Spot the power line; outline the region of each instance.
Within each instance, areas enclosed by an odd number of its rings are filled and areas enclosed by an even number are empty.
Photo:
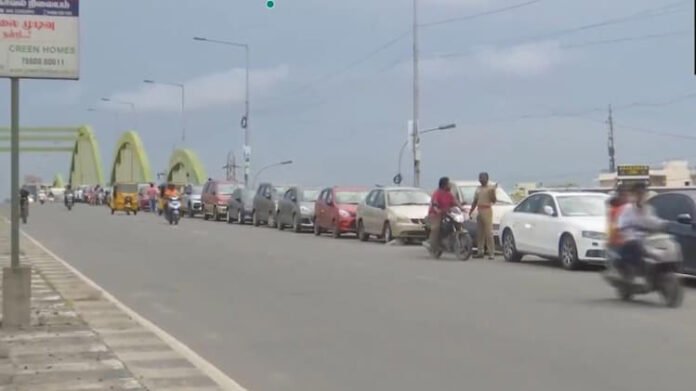
[[[690,34],[690,31],[684,30],[669,32],[662,33],[645,35],[612,39],[591,41],[571,44],[565,44],[560,46],[561,49],[571,49],[587,47],[591,46],[615,44],[620,43],[641,41],[650,40],[669,37]]]
[[[539,3],[544,0],[532,0],[526,2],[491,10],[475,14],[459,17],[452,18],[436,21],[419,24],[419,26],[424,27],[428,27],[458,22],[475,19],[480,17],[493,15],[503,13],[512,10],[525,7]]]
[[[612,18],[597,22],[582,25],[566,29],[558,30],[521,39],[504,41],[491,44],[498,46],[512,46],[555,38],[557,38],[579,32],[625,23],[672,14],[680,11],[680,8],[690,2],[682,0],[682,1],[640,11],[628,16]],[[470,55],[472,51],[457,52],[439,55],[436,57],[445,58],[458,57]],[[623,38],[617,39],[625,41],[649,39],[655,39],[659,34],[653,36],[644,36]],[[598,45],[600,41],[588,42],[586,46]],[[570,44],[566,48],[574,48],[574,45]],[[675,35],[677,33],[665,33]],[[583,44],[577,44],[578,47]]]

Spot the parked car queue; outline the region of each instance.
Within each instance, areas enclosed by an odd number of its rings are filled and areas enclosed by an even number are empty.
[[[263,226],[296,232],[312,232],[316,235],[329,234],[336,238],[353,234],[362,242],[372,238],[386,242],[397,240],[416,243],[426,239],[425,227],[431,196],[426,190],[409,187],[346,187],[338,186],[322,188],[277,185],[268,182],[262,183],[253,191],[233,182],[212,180],[201,186],[188,186],[182,197],[182,207],[188,216],[202,215],[204,219],[244,225]],[[532,194],[516,205],[502,187],[497,187],[497,203],[494,207],[494,237],[507,262],[519,262],[527,255],[558,262],[564,269],[575,270],[589,264],[602,265],[605,261],[607,194],[590,192],[543,191]],[[669,232],[678,238],[684,254],[683,272],[696,275],[696,189],[654,195],[648,201],[660,218],[670,221]],[[473,181],[452,181],[454,194],[467,213],[478,183]],[[477,228],[475,215],[465,225],[475,241]]]

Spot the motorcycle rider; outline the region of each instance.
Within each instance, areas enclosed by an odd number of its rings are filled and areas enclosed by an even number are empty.
[[[449,209],[455,206],[459,206],[451,190],[449,177],[443,177],[439,179],[438,188],[433,194],[431,198],[431,204],[428,215],[430,226],[430,230],[429,245],[432,251],[437,252],[440,248],[440,231],[442,219]]]
[[[178,197],[179,197],[179,193],[175,185],[170,183],[170,185],[169,183],[164,191],[164,195],[165,203],[164,201],[165,216],[168,216],[168,202],[171,198]]]
[[[645,182],[637,182],[631,186],[631,202],[623,206],[618,214],[617,224],[618,232],[614,234],[621,236],[614,238],[614,243],[619,244],[618,253],[619,257],[616,263],[617,268],[624,274],[631,267],[639,266],[643,259],[644,253],[644,248],[642,243],[649,231],[663,231],[666,227],[667,221],[661,219],[656,216],[651,206],[645,204],[647,189]]]
[[[68,184],[65,189],[64,196],[64,203],[67,208],[68,200],[68,196],[69,194],[73,194],[73,198],[74,196],[73,191],[71,187],[72,186]]]

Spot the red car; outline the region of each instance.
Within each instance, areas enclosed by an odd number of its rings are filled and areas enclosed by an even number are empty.
[[[203,212],[203,216],[205,220],[209,220],[211,218],[216,221],[224,219],[227,215],[228,203],[232,193],[240,186],[232,182],[212,180],[207,182],[204,186],[201,195],[201,200]]]
[[[344,187],[331,187],[323,190],[315,202],[314,235],[320,235],[325,232],[331,232],[336,239],[345,233],[356,233],[356,213],[357,207],[364,198],[368,190],[367,188]]]

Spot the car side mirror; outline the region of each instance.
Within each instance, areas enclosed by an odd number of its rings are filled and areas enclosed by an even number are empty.
[[[693,223],[693,219],[691,215],[687,213],[683,214],[681,214],[677,216],[677,222],[681,224],[691,225]]]
[[[547,205],[545,206],[544,206],[543,210],[545,214],[552,217],[555,216],[555,212],[553,208],[551,206]]]

